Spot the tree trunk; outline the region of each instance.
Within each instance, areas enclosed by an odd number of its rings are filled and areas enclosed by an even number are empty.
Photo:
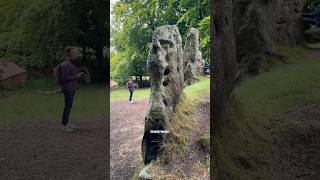
[[[238,69],[236,61],[236,49],[234,33],[233,29],[232,10],[232,0],[211,0],[211,7],[212,8],[211,15],[211,61],[212,59],[211,67],[212,71],[211,74],[213,82],[211,84],[211,101],[213,105],[211,108],[212,115],[211,116],[212,124],[211,122],[212,135],[216,134],[220,129],[226,111],[227,105],[228,97],[232,90],[234,85],[236,76]]]
[[[212,113],[210,117],[211,118],[210,129],[210,144],[211,154],[214,163],[211,163],[210,168],[212,169],[211,174],[212,179],[219,179],[220,164],[219,151],[219,147],[216,143],[216,136],[221,130],[222,125],[225,115],[227,108],[228,98],[233,88],[235,82],[236,74],[238,70],[236,59],[236,49],[234,33],[233,27],[232,12],[232,0],[211,0],[211,39],[211,75],[212,79],[211,86],[211,101],[212,105],[210,107]]]
[[[82,58],[83,62],[86,62],[86,45],[87,44],[83,43],[82,53],[83,57]]]
[[[97,72],[95,76],[95,80],[99,82],[101,82],[105,81],[106,76],[105,75],[106,64],[104,60],[103,53],[103,46],[99,46],[95,51],[96,51],[96,68]]]

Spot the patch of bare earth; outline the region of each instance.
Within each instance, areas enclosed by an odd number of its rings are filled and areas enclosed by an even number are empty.
[[[106,142],[107,134],[106,118],[98,118],[94,119],[76,122],[77,127],[74,133],[68,133],[58,130],[57,123],[42,122],[16,127],[11,126],[6,128],[0,127],[0,179],[7,180],[37,180],[50,179],[54,180],[58,179],[97,180],[103,180],[107,178],[107,157],[106,153],[108,146]]]
[[[112,180],[119,180],[132,179],[134,172],[134,168],[141,159],[141,147],[142,139],[144,131],[144,119],[148,106],[148,100],[142,100],[131,104],[127,101],[118,101],[112,102],[110,107],[111,111],[110,118],[110,139],[111,151],[110,149],[111,156],[110,163],[111,167],[110,172]]]
[[[271,169],[272,179],[277,180],[277,179],[290,180],[316,180],[320,179],[320,106],[316,105],[309,104],[302,107],[297,108],[295,111],[289,112],[289,116],[293,123],[292,127],[287,128],[281,132],[279,138],[277,138],[273,146],[272,156],[271,163]]]
[[[210,178],[209,166],[210,158],[210,153],[207,149],[203,149],[199,141],[202,136],[210,133],[210,106],[209,97],[206,97],[198,102],[195,113],[195,121],[191,132],[188,141],[187,146],[184,152],[178,154],[172,158],[169,164],[164,164],[165,171],[179,176],[184,179],[190,179],[209,180]]]

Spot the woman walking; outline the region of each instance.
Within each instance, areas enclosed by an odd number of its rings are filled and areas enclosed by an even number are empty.
[[[130,93],[129,97],[129,101],[130,103],[134,103],[134,101],[132,99],[134,90],[136,85],[133,81],[132,78],[129,78],[129,80],[127,84],[128,89]]]

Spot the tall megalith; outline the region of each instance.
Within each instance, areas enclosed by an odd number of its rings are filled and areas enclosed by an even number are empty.
[[[173,116],[176,105],[178,103],[184,83],[183,61],[182,38],[176,25],[166,25],[164,26],[160,26],[154,30],[152,40],[152,46],[149,53],[147,66],[150,78],[151,88],[151,92],[149,102],[149,108],[145,120],[145,128],[142,145],[142,154],[145,165],[149,163],[162,151],[162,145],[169,130],[171,120]]]
[[[195,79],[197,75],[202,74],[203,69],[204,65],[204,61],[202,58],[202,54],[200,50],[199,49],[199,33],[197,29],[195,28],[191,28],[191,29],[187,35],[183,54],[184,64],[184,78],[185,84],[191,84],[194,79]]]

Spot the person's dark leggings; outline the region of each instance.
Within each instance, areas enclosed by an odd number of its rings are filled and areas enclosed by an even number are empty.
[[[129,101],[132,101],[133,91],[134,90],[129,90],[130,94],[129,99]]]
[[[62,125],[67,125],[69,121],[69,118],[72,107],[74,95],[75,93],[75,91],[63,91],[64,97],[65,106],[64,107],[62,119]]]

